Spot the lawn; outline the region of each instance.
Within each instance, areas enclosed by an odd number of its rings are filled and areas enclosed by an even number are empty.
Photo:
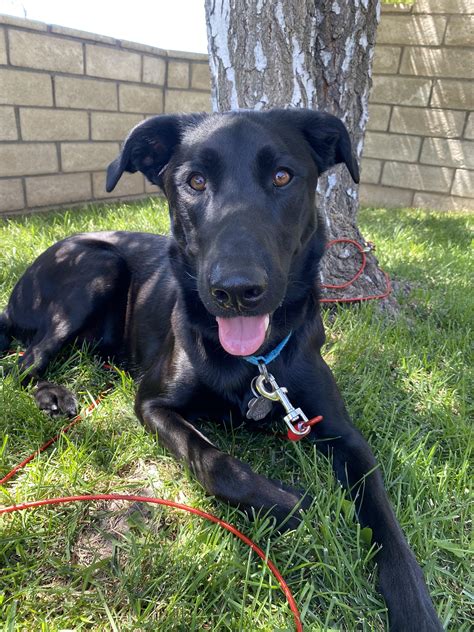
[[[401,315],[395,320],[384,315],[375,303],[324,309],[328,339],[324,350],[355,421],[371,444],[383,471],[388,491],[403,529],[422,566],[440,618],[449,630],[468,632],[474,588],[469,587],[471,520],[469,464],[473,438],[468,414],[472,396],[470,334],[473,310],[471,280],[474,276],[469,230],[474,222],[468,215],[367,209],[359,214],[363,235],[375,242],[382,266],[396,282]],[[172,510],[89,503],[34,510],[0,517],[0,623],[4,630],[141,630],[281,631],[294,629],[290,610],[274,578],[256,556],[230,534],[198,518]],[[76,348],[56,361],[48,376],[75,389],[83,407],[110,384],[110,390],[99,408],[0,489],[0,505],[63,495],[119,492],[155,495],[202,508],[236,525],[268,552],[288,582],[302,613],[305,630],[385,630],[386,608],[375,588],[376,572],[369,535],[355,523],[353,506],[333,479],[330,463],[305,442],[295,444],[237,429],[222,434],[210,423],[205,430],[219,446],[251,464],[258,472],[309,488],[316,502],[297,531],[278,536],[264,518],[252,524],[236,510],[208,496],[190,474],[141,428],[133,413],[134,385],[126,374],[105,372],[91,350]],[[169,226],[163,203],[156,200],[138,204],[115,205],[0,222],[0,306],[4,305],[15,281],[32,259],[55,240],[73,232],[111,228],[166,232]],[[60,429],[65,420],[50,420],[36,409],[28,392],[19,388],[9,357],[0,361],[7,377],[0,381],[0,477]]]

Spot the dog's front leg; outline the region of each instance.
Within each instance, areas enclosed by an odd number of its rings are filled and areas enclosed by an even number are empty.
[[[253,512],[271,513],[275,518],[280,529],[295,528],[299,522],[299,507],[308,505],[310,501],[296,490],[278,481],[268,479],[254,472],[250,466],[218,449],[199,431],[189,422],[176,412],[163,404],[159,399],[142,401],[138,398],[136,411],[141,421],[150,432],[157,433],[160,443],[165,447],[178,459],[186,463],[207,492],[234,505],[239,507],[251,516]]]
[[[388,606],[391,632],[432,632],[442,630],[426,587],[422,571],[406,541],[389,501],[385,490],[382,477],[371,451],[364,438],[352,427],[335,439],[328,442],[327,448],[332,453],[334,469],[337,477],[349,490],[356,503],[358,518],[362,526],[369,526],[372,530],[374,542],[382,547],[376,556],[379,571],[378,584]]]
[[[323,415],[323,422],[315,426],[311,434],[319,450],[332,458],[333,468],[338,479],[349,491],[356,504],[358,518],[362,526],[371,527],[374,542],[381,548],[376,557],[379,570],[379,586],[388,606],[391,632],[433,632],[442,630],[427,590],[421,569],[407,543],[388,499],[381,475],[371,450],[364,438],[351,423],[331,371],[319,355],[312,359],[314,371],[313,382],[316,388],[300,393],[300,400],[307,416]]]

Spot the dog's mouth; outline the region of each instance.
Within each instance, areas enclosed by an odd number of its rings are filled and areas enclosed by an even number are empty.
[[[225,351],[232,355],[239,356],[245,356],[252,355],[263,345],[270,323],[270,315],[267,314],[259,316],[250,316],[246,317],[242,316],[228,318],[216,317],[218,325],[219,340]]]

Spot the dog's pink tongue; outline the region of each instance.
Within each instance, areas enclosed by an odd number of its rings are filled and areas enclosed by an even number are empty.
[[[240,356],[245,356],[254,354],[264,342],[265,336],[269,323],[269,315],[252,317],[242,317],[226,318],[216,317],[219,331],[219,339],[222,346],[229,354]]]

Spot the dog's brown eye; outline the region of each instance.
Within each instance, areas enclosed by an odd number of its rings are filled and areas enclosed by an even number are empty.
[[[197,191],[204,191],[206,187],[207,182],[205,177],[201,174],[197,173],[192,175],[188,182],[192,189],[196,190]]]
[[[274,186],[278,187],[282,187],[287,185],[291,180],[292,176],[287,170],[283,169],[278,169],[273,175],[272,179]]]

